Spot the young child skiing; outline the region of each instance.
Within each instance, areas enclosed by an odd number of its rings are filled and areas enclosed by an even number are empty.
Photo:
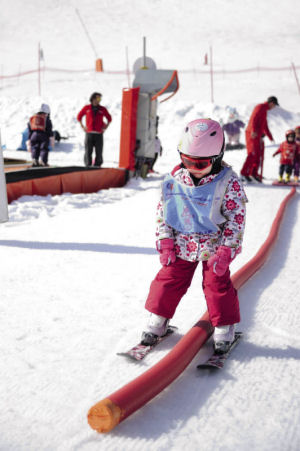
[[[159,336],[164,335],[181,299],[189,287],[198,263],[202,261],[203,287],[211,322],[214,327],[214,344],[216,353],[225,353],[234,339],[234,325],[240,321],[239,304],[237,293],[230,279],[229,265],[235,257],[240,252],[245,223],[245,204],[247,200],[243,187],[238,177],[226,163],[222,163],[225,145],[224,134],[219,123],[210,119],[197,119],[188,123],[183,132],[178,148],[181,161],[165,178],[162,185],[162,196],[157,208],[157,249],[160,254],[160,260],[162,267],[151,284],[145,307],[150,313],[148,324],[142,335],[142,344],[154,344]]]
[[[33,115],[30,119],[28,125],[28,150],[31,151],[32,159],[32,166],[48,166],[49,141],[51,140],[52,149],[54,146],[54,140],[52,128],[52,123],[50,117],[50,107],[46,104],[42,104],[40,109],[37,114]]]
[[[226,149],[230,150],[231,149],[239,149],[245,147],[240,142],[240,130],[246,126],[239,118],[238,112],[237,112],[236,108],[228,107],[228,115],[227,122],[222,126],[223,130],[226,134],[228,139],[228,143],[226,145]]]
[[[296,148],[296,152],[294,162],[294,181],[297,183],[299,181],[300,165],[300,126],[297,126],[295,129],[295,136]]]
[[[295,130],[289,130],[285,132],[286,140],[279,145],[278,151],[274,152],[273,157],[274,157],[278,154],[280,154],[279,178],[278,181],[287,183],[290,182],[290,179],[293,169],[297,146],[295,140]],[[283,179],[284,173],[286,173],[285,181]]]

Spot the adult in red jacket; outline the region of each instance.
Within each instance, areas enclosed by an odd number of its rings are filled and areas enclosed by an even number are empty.
[[[103,152],[103,133],[107,128],[112,119],[112,118],[106,108],[100,105],[102,94],[95,92],[90,96],[90,104],[83,107],[77,116],[77,120],[79,121],[81,126],[86,133],[85,138],[85,149],[84,162],[86,166],[92,166],[92,159],[93,149],[95,148],[96,157],[93,165],[99,167],[103,164],[102,150]],[[82,120],[85,115],[86,126],[82,122]]]
[[[268,127],[267,118],[267,112],[279,105],[276,97],[272,96],[267,99],[267,101],[257,105],[254,109],[249,120],[245,133],[246,137],[247,157],[241,171],[241,175],[249,181],[251,181],[251,177],[255,178],[257,181],[262,182],[262,177],[258,173],[259,166],[262,166],[263,161],[264,147],[263,138],[266,134],[270,140],[274,142],[273,137]]]

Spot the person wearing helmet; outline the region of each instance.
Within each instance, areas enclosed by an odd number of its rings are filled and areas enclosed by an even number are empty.
[[[247,151],[247,157],[241,170],[242,179],[250,182],[254,179],[259,182],[262,182],[262,173],[264,153],[264,147],[263,138],[265,135],[273,142],[274,140],[268,126],[267,117],[267,112],[279,105],[277,98],[274,96],[270,96],[266,102],[257,105],[253,110],[246,128],[245,134]],[[260,175],[258,172],[260,168]]]
[[[295,129],[295,133],[296,151],[294,163],[294,180],[297,184],[299,180],[300,166],[300,126],[297,126]]]
[[[54,140],[52,127],[52,123],[50,117],[50,107],[46,104],[42,104],[38,112],[30,118],[28,125],[28,134],[27,149],[31,152],[32,158],[32,166],[48,166],[49,141],[54,148]]]
[[[41,112],[45,113],[46,114],[50,115],[50,109],[49,105],[43,103],[41,106],[40,111]]]
[[[83,107],[77,115],[77,119],[85,133],[85,151],[84,160],[85,166],[92,166],[92,159],[93,149],[95,149],[95,157],[94,166],[101,167],[103,160],[102,151],[103,153],[103,134],[111,122],[112,118],[108,111],[104,106],[100,105],[102,95],[95,91],[90,97],[90,104]],[[86,125],[82,124],[83,117],[85,117]]]
[[[274,152],[273,157],[280,153],[279,179],[277,181],[282,182],[289,183],[292,172],[296,154],[297,152],[297,145],[295,141],[295,131],[291,129],[285,132],[286,140],[281,143],[277,151]],[[287,175],[283,181],[284,172]]]
[[[170,320],[173,316],[178,304],[190,285],[198,263],[202,260],[203,287],[211,322],[215,329],[214,335],[215,351],[221,353],[227,351],[234,337],[234,325],[240,321],[239,304],[237,293],[230,279],[229,265],[240,251],[245,223],[245,204],[247,200],[243,187],[238,177],[228,165],[222,161],[225,143],[223,131],[219,123],[210,119],[197,119],[188,123],[183,131],[178,147],[180,162],[163,180],[161,197],[157,209],[156,247],[159,253],[162,267],[151,284],[145,307],[150,313],[149,321],[142,335],[142,344],[154,344],[160,336],[165,334]]]

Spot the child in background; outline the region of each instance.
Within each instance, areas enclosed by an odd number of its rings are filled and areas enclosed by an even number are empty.
[[[299,181],[300,165],[300,126],[297,126],[295,129],[295,136],[296,148],[296,152],[294,162],[294,181],[297,182]]]
[[[173,316],[178,304],[190,285],[198,263],[202,260],[203,288],[212,325],[215,327],[214,340],[215,351],[219,353],[227,352],[234,337],[234,325],[240,321],[239,304],[237,293],[230,279],[229,265],[241,250],[245,221],[245,204],[247,200],[243,187],[238,177],[229,166],[222,162],[225,144],[224,134],[219,123],[210,119],[197,119],[187,124],[183,132],[178,148],[181,161],[164,180],[162,186],[162,195],[157,210],[157,249],[160,254],[160,260],[162,267],[151,284],[145,307],[150,313],[148,324],[142,335],[142,344],[155,344],[159,336],[165,335],[170,320]]]
[[[227,121],[222,127],[226,134],[228,139],[228,143],[226,145],[226,149],[232,149],[243,148],[244,146],[239,142],[240,138],[240,129],[245,127],[245,124],[239,118],[239,117],[238,113],[236,109],[229,107],[231,108],[227,108],[228,112],[228,116]]]
[[[290,179],[293,169],[296,152],[295,131],[290,129],[285,134],[286,140],[280,144],[280,146],[276,152],[274,152],[273,157],[280,153],[280,158],[279,177],[278,181],[287,183],[290,182]],[[283,181],[284,172],[287,175]]]
[[[50,107],[46,104],[42,104],[40,109],[37,114],[33,115],[30,119],[28,125],[28,136],[27,147],[30,152],[32,156],[32,166],[48,166],[49,141],[54,149],[54,140],[52,128],[52,123],[50,117]]]

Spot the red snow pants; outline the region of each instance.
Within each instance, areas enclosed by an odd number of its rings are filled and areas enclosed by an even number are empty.
[[[262,151],[262,147],[261,142],[262,138],[259,136],[255,138],[251,138],[251,132],[246,132],[246,145],[248,154],[244,164],[241,170],[241,175],[246,176],[254,176],[254,177],[258,176],[258,171],[261,161]]]
[[[192,262],[183,260],[177,257],[176,261],[172,265],[162,267],[151,284],[149,293],[146,301],[145,308],[151,312],[167,318],[172,318],[181,299],[187,291],[192,281],[193,276],[199,262]],[[229,268],[223,276],[218,276],[213,272],[213,268],[208,268],[206,260],[202,264],[202,272],[203,278],[202,285],[207,305],[210,320],[213,326],[218,326],[234,324],[240,322],[239,302],[236,290],[231,282]]]

